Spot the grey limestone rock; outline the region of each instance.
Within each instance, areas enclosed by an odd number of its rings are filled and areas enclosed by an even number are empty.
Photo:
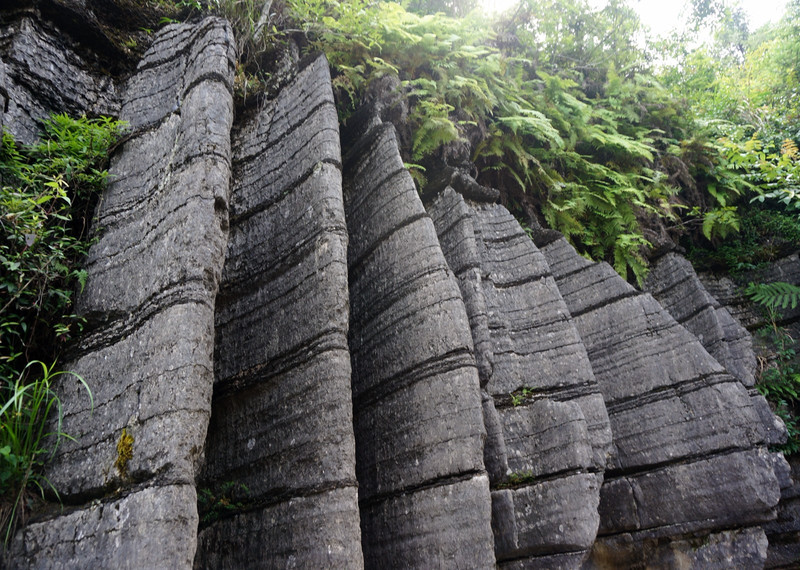
[[[389,559],[394,566],[487,567],[494,566],[488,479],[484,474],[483,443],[485,438],[479,381],[467,315],[461,295],[442,254],[432,222],[425,213],[408,172],[403,168],[392,125],[378,125],[363,135],[345,159],[345,204],[350,242],[348,251],[351,309],[349,345],[351,351],[353,404],[365,566],[373,567]]]
[[[134,437],[134,454],[127,471],[139,480],[152,477],[185,483],[193,482],[208,418],[213,365],[213,312],[227,234],[227,199],[230,157],[229,131],[232,123],[231,83],[233,54],[231,45],[221,70],[227,74],[185,86],[181,109],[159,109],[164,119],[156,128],[135,132],[112,162],[110,173],[111,183],[99,207],[98,218],[103,228],[98,242],[91,248],[86,266],[89,276],[77,309],[95,326],[82,340],[82,354],[70,368],[91,381],[96,407],[90,415],[85,398],[70,397],[65,409],[65,431],[82,436],[79,442],[68,442],[60,449],[51,479],[68,495],[94,493],[123,481],[125,475],[113,467],[117,454],[116,447],[123,427]],[[184,32],[170,50],[183,59],[203,56],[210,36],[230,38],[229,26],[221,20],[210,19],[197,26],[180,26]],[[198,137],[205,130],[214,141],[214,149],[197,147]],[[152,176],[138,176],[142,168]],[[159,91],[159,85],[154,82],[149,89]],[[164,44],[157,42],[154,51]]]
[[[671,251],[657,259],[653,264],[645,282],[645,290],[651,293],[676,321],[680,323],[697,337],[709,353],[733,375],[739,379],[745,386],[750,387],[755,383],[756,358],[749,333],[731,317],[727,310],[718,303],[705,289],[688,260]]]
[[[32,16],[26,16],[0,28],[0,75],[5,75],[0,97],[4,104],[0,108],[3,118],[1,122],[17,140],[26,143],[32,143],[38,138],[39,122],[56,112],[66,112],[73,115],[87,114],[96,115],[101,114],[115,116],[119,114],[119,97],[116,83],[112,78],[93,70],[89,63],[71,48],[65,36],[44,27]]]
[[[789,467],[789,473],[784,475],[784,483],[781,490],[781,499],[776,520],[763,526],[769,541],[769,547],[765,568],[795,568],[800,557],[800,460],[796,457],[790,457],[788,461]]]
[[[507,474],[494,467],[489,471],[495,486],[517,481],[518,488],[493,491],[493,522],[497,560],[542,565],[549,555],[571,551],[569,561],[583,560],[595,537],[598,525],[599,484],[612,439],[605,407],[596,385],[587,356],[543,256],[504,207],[470,202],[451,187],[445,187],[429,206],[447,261],[458,280],[469,316],[481,379],[502,426],[499,439],[486,441],[486,465],[508,465]],[[525,387],[524,394],[515,394],[513,407],[509,394]],[[467,196],[481,196],[479,192],[468,190]],[[501,457],[493,462],[489,457]]]
[[[47,474],[64,499],[76,504],[103,495],[99,507],[89,502],[65,517],[34,527],[22,535],[22,560],[53,556],[71,566],[102,566],[114,563],[134,567],[190,567],[196,544],[197,505],[194,484],[210,411],[213,376],[213,315],[226,238],[232,111],[233,47],[228,23],[211,17],[197,25],[174,26],[162,33],[146,59],[168,66],[176,62],[213,61],[219,73],[173,84],[172,78],[131,79],[123,114],[135,129],[114,159],[110,171],[111,183],[97,212],[103,229],[89,253],[87,286],[77,308],[90,318],[90,326],[69,369],[82,375],[93,390],[95,406],[92,411],[78,384],[64,388],[64,430],[79,439],[64,442]],[[160,116],[160,122],[144,122],[131,102],[136,99],[148,99],[147,112]],[[180,97],[177,105],[166,105],[153,93],[175,88]],[[75,534],[65,541],[64,527]],[[143,63],[138,73],[152,69]]]
[[[655,536],[677,536],[682,532],[713,532],[762,523],[773,518],[779,494],[778,483],[763,446],[767,436],[747,390],[715,361],[692,334],[678,324],[650,295],[638,293],[605,264],[592,263],[580,257],[562,237],[548,242],[542,249],[549,262],[587,351],[607,406],[615,443],[600,496],[600,545],[627,531],[645,531]],[[712,488],[704,487],[703,481],[716,481]],[[597,558],[603,547],[596,547],[593,557]],[[728,499],[737,496],[735,505]]]
[[[760,283],[785,282],[800,286],[800,254],[795,253],[774,262],[762,268],[743,273],[737,277],[737,282],[726,276],[720,276],[710,273],[700,273],[699,277],[704,286],[730,313],[738,323],[752,331],[771,324],[765,320],[764,313],[752,304],[742,293],[743,286],[752,281]],[[778,324],[783,325],[793,325],[796,329],[800,314],[800,307],[793,309],[788,308],[779,311]]]
[[[322,56],[309,63],[260,113],[237,129],[234,138],[234,183],[231,199],[231,230],[221,288],[217,299],[214,397],[201,486],[215,490],[232,481],[247,488],[237,498],[248,507],[231,519],[223,519],[200,531],[196,568],[238,567],[251,565],[354,568],[362,567],[348,348],[347,237],[344,216],[337,119],[327,62]]]
[[[195,489],[192,485],[176,485],[144,488],[120,498],[97,501],[73,512],[66,512],[56,519],[30,524],[19,533],[11,551],[9,568],[29,569],[38,568],[56,570],[78,568],[116,568],[134,570],[145,568],[190,568],[197,544],[196,531],[198,520]]]
[[[438,484],[376,500],[362,502],[361,511],[365,568],[391,567],[396,568],[495,568],[495,559],[491,541],[489,522],[491,515],[488,478],[482,474],[458,479],[452,479],[446,484]]]
[[[198,538],[198,552],[195,562],[195,568],[351,568],[363,566],[360,545],[354,538],[359,536],[358,518],[353,516],[354,507],[357,503],[357,490],[353,487],[340,487],[306,496],[297,496],[258,507],[255,511],[245,510],[200,530]]]
[[[603,477],[590,473],[578,473],[559,479],[542,481],[516,489],[497,490],[492,492],[492,510],[497,560],[520,559],[565,552],[584,557],[594,542],[600,520],[598,513],[598,490]],[[532,558],[530,562],[534,566],[539,558]]]
[[[427,213],[402,162],[392,120],[407,134],[407,107],[396,91],[400,80],[388,76],[375,83],[344,138],[353,145],[342,162],[339,127],[327,63],[321,56],[298,64],[291,44],[270,99],[232,124],[235,44],[229,24],[217,18],[163,27],[127,82],[95,71],[98,60],[34,8],[26,8],[0,28],[0,124],[25,143],[35,139],[40,120],[52,112],[118,115],[131,129],[111,160],[111,183],[97,208],[98,238],[85,262],[89,278],[77,308],[89,323],[68,367],[88,380],[94,395],[93,411],[77,381],[61,385],[66,431],[78,439],[64,442],[47,474],[67,504],[63,512],[42,513],[17,535],[5,563],[12,568],[118,568],[369,567],[459,568],[758,567],[766,560],[771,568],[796,562],[800,514],[797,468],[764,448],[782,442],[786,431],[752,387],[753,360],[747,333],[720,304],[736,295],[734,288],[699,282],[685,260],[669,252],[657,262],[647,286],[661,302],[632,288],[609,267],[582,259],[556,232],[536,228],[535,245],[491,191],[454,167],[432,172]],[[769,279],[799,281],[796,255],[773,266]],[[89,19],[92,3],[64,0],[48,10],[76,9]],[[208,504],[209,492],[225,495],[226,510]],[[463,144],[447,151],[460,160]]]
[[[762,568],[767,554],[767,538],[759,527],[747,529],[724,531],[700,537],[689,536],[667,541],[652,537],[635,536],[624,534],[601,542],[595,545],[592,560],[584,567],[590,570],[612,568],[662,568],[720,570],[726,570],[732,568]]]

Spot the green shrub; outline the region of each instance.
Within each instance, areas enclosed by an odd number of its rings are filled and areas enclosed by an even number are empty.
[[[18,145],[10,134],[3,133],[0,148],[0,310],[0,519],[6,544],[25,515],[31,498],[38,494],[43,497],[47,488],[59,496],[42,472],[45,462],[53,456],[62,439],[70,437],[62,431],[62,405],[54,389],[55,380],[68,375],[73,376],[91,393],[84,379],[70,372],[55,371],[55,363],[60,352],[73,335],[81,330],[84,321],[73,313],[73,296],[84,285],[87,275],[79,266],[90,245],[89,223],[97,198],[107,179],[106,163],[109,148],[119,135],[122,123],[108,118],[88,119],[55,115],[44,123],[41,141],[32,145]]]
[[[106,182],[107,171],[104,167],[109,147],[119,135],[122,124],[109,118],[89,119],[56,115],[45,122],[42,140],[34,145],[18,145],[8,133],[3,133],[0,154],[0,296],[3,300],[0,306],[0,378],[8,380],[20,374],[28,362],[35,360],[52,362],[73,334],[80,331],[83,321],[72,312],[73,295],[85,284],[86,274],[78,265],[90,247],[89,224],[96,199]]]
[[[774,411],[783,421],[786,426],[788,434],[787,442],[777,449],[788,455],[800,452],[800,368],[797,362],[797,342],[789,335],[787,331],[776,324],[779,314],[778,309],[795,308],[800,300],[800,287],[784,282],[750,284],[744,293],[755,303],[764,308],[767,318],[771,324],[758,331],[758,335],[771,352],[767,357],[758,378],[756,387],[771,405]]]

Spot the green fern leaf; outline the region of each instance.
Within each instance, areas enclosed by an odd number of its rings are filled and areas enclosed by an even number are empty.
[[[795,309],[800,301],[800,287],[786,282],[761,283],[760,284],[750,283],[744,293],[755,302],[770,309],[775,309],[779,308],[784,309],[788,308]]]

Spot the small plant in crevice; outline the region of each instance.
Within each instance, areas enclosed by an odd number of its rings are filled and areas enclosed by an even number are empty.
[[[522,387],[522,388],[510,394],[511,402],[514,407],[518,406],[522,404],[527,400],[529,396],[533,395],[535,389],[527,387]]]
[[[206,526],[226,516],[230,516],[245,509],[245,500],[249,493],[249,488],[243,483],[232,481],[227,481],[214,488],[205,487],[198,490],[198,510],[200,518],[200,526]]]
[[[506,481],[500,483],[495,487],[498,489],[505,489],[517,487],[529,484],[534,482],[536,478],[532,471],[527,470],[525,471],[513,472],[508,475]]]
[[[87,384],[80,376],[73,372],[55,370],[55,364],[49,366],[42,362],[30,362],[16,380],[1,387],[0,397],[3,404],[0,408],[0,527],[4,532],[3,542],[6,547],[19,524],[24,522],[33,500],[37,495],[44,499],[48,488],[58,500],[58,492],[42,472],[45,465],[54,455],[63,439],[74,439],[62,431],[63,413],[62,402],[54,390],[54,384],[57,378],[71,376],[85,388],[93,409],[93,395]],[[40,374],[32,373],[38,367]]]
[[[133,436],[128,432],[127,428],[123,428],[121,435],[116,447],[117,452],[117,456],[114,463],[114,466],[117,470],[120,476],[124,478],[128,476],[128,463],[133,457],[133,445],[135,441]]]

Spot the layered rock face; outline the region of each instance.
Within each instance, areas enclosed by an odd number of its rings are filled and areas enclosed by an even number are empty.
[[[594,264],[577,255],[563,238],[550,234],[537,240],[550,264],[589,355],[608,410],[614,441],[601,491],[599,540],[594,550],[595,559],[607,564],[638,565],[653,557],[673,556],[677,564],[679,554],[657,553],[656,543],[664,536],[758,524],[773,517],[780,489],[765,447],[767,431],[745,387],[712,358],[695,337],[673,319],[650,295],[638,293],[606,264]],[[762,559],[767,547],[763,531],[755,531],[741,544],[728,544],[731,560],[737,564],[752,563],[751,558]],[[700,481],[714,481],[712,486],[701,485]]]
[[[210,19],[197,26],[172,26],[161,33],[125,88],[120,117],[130,124],[131,134],[112,161],[109,186],[102,199],[96,222],[103,230],[86,263],[89,278],[77,309],[88,318],[91,329],[82,339],[79,357],[67,367],[90,381],[94,399],[93,411],[79,385],[63,387],[64,431],[78,438],[61,445],[48,475],[64,501],[82,506],[52,521],[31,525],[25,528],[19,566],[47,567],[54,560],[66,567],[100,567],[113,560],[129,567],[187,567],[195,556],[198,518],[195,482],[209,418],[213,378],[214,308],[227,238],[234,54],[230,26],[222,20]]]
[[[106,109],[131,123],[131,134],[113,155],[110,183],[97,213],[102,232],[87,261],[89,278],[78,307],[91,324],[70,367],[88,380],[96,398],[93,412],[77,386],[64,388],[65,430],[79,439],[63,446],[48,474],[69,508],[37,519],[17,534],[9,559],[10,567],[240,568],[246,567],[429,568],[759,567],[768,557],[763,524],[775,519],[781,486],[787,499],[798,496],[785,463],[765,450],[783,434],[761,397],[752,392],[753,364],[748,335],[712,297],[681,258],[669,254],[656,263],[646,294],[633,289],[607,265],[586,261],[556,232],[540,231],[531,239],[491,192],[458,172],[446,175],[441,191],[423,204],[402,162],[393,127],[365,111],[367,119],[341,136],[325,59],[306,60],[275,98],[233,121],[234,42],[227,22],[211,18],[193,25],[171,25],[160,31],[133,76],[119,89],[75,62],[90,87],[64,101],[46,97],[24,73],[30,46],[50,46],[34,18],[6,28],[0,64],[3,123],[20,138],[35,136],[35,119],[55,110]],[[785,540],[770,560],[792,561],[792,521],[780,520],[767,528]]]
[[[478,377],[467,316],[460,294],[442,254],[431,219],[425,213],[413,183],[400,158],[392,126],[380,124],[363,134],[349,153],[346,163],[345,203],[350,235],[348,263],[351,280],[351,314],[350,347],[353,370],[352,384],[357,455],[356,460],[365,560],[368,567],[378,567],[388,559],[399,567],[420,567],[430,564],[457,567],[488,567],[494,563],[490,524],[489,483],[483,467],[483,426]]]
[[[201,531],[196,567],[362,567],[350,380],[351,372],[347,341],[348,324],[347,237],[343,206],[338,125],[327,64],[322,57],[304,69],[280,95],[234,132],[234,181],[231,198],[231,229],[221,287],[216,306],[215,384],[202,486],[218,492],[235,481],[230,498],[247,506],[235,516],[217,521]]]
[[[510,566],[578,566],[585,558],[597,534],[599,490],[612,437],[608,417],[585,350],[544,258],[514,219],[503,206],[469,203],[450,186],[429,207],[448,261],[456,276],[468,311],[485,393],[484,408],[488,431],[494,434],[485,447],[486,464],[497,466],[491,470],[493,487],[492,502],[497,561],[510,561]]]

